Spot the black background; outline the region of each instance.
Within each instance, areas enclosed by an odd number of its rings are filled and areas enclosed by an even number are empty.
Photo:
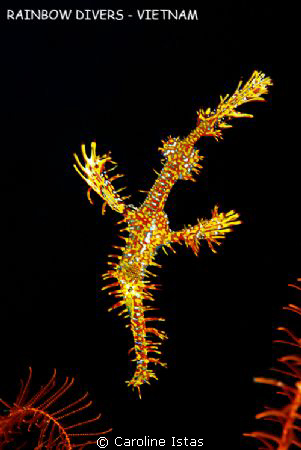
[[[260,5],[198,2],[177,7],[198,9],[198,21],[139,21],[134,18],[116,22],[6,22],[4,7],[1,12],[2,48],[1,117],[1,209],[2,213],[1,332],[1,397],[12,403],[19,388],[19,379],[27,377],[28,365],[33,367],[33,391],[45,382],[56,366],[61,381],[66,376],[76,376],[78,392],[88,389],[95,402],[95,409],[103,412],[102,429],[113,426],[112,436],[165,438],[169,444],[171,436],[204,439],[206,448],[256,449],[257,443],[241,437],[242,433],[259,428],[254,418],[255,412],[262,409],[270,392],[269,388],[252,384],[253,376],[266,374],[279,352],[271,344],[275,326],[290,320],[281,310],[289,297],[298,298],[286,285],[300,275],[298,263],[300,244],[295,231],[298,224],[297,159],[288,142],[285,121],[288,81],[284,70],[287,59],[279,12],[268,1]],[[142,388],[142,401],[125,386],[133,371],[126,355],[132,343],[130,334],[116,314],[106,312],[112,302],[102,287],[101,279],[112,244],[120,245],[116,223],[121,217],[108,209],[105,216],[101,215],[101,200],[94,197],[94,207],[87,201],[85,184],[73,169],[73,152],[80,152],[80,143],[96,139],[100,155],[110,149],[127,181],[115,181],[116,186],[127,185],[132,196],[131,203],[140,204],[145,197],[138,189],[149,189],[156,177],[152,169],[160,170],[160,157],[157,148],[168,135],[184,137],[195,125],[196,111],[201,107],[216,106],[220,95],[233,92],[240,78],[247,80],[255,68],[272,77],[274,84],[265,103],[251,103],[240,109],[254,114],[254,119],[236,120],[219,143],[208,137],[197,144],[205,156],[204,168],[196,183],[179,182],[170,195],[166,209],[173,229],[178,229],[200,217],[209,217],[216,202],[225,211],[232,209],[239,211],[244,224],[236,228],[215,256],[204,244],[197,259],[185,246],[167,256],[162,253],[157,260],[164,266],[158,279],[163,288],[154,295],[163,315],[169,339],[162,349],[168,369],[157,370],[159,381]],[[135,4],[83,2],[71,8],[122,9],[130,13],[136,10]],[[67,4],[47,5],[42,2],[38,8],[69,8]],[[152,2],[139,8],[159,8],[163,6]],[[8,4],[11,9],[35,7],[30,4],[20,6]]]

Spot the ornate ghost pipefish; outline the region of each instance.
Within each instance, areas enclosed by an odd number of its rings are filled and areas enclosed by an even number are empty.
[[[109,294],[120,299],[109,310],[122,308],[119,313],[131,321],[125,326],[130,327],[133,335],[134,345],[129,352],[135,352],[136,369],[132,378],[127,384],[137,389],[141,399],[140,385],[149,382],[150,378],[157,378],[153,370],[149,368],[149,363],[167,366],[160,359],[159,341],[167,338],[166,333],[150,325],[154,321],[165,321],[160,317],[150,317],[147,312],[158,309],[144,303],[155,300],[150,292],[159,286],[149,281],[149,277],[157,276],[149,271],[150,266],[162,267],[154,261],[159,249],[168,247],[174,251],[172,244],[184,243],[198,255],[200,240],[206,240],[212,251],[216,252],[213,244],[220,245],[226,234],[231,231],[233,226],[241,223],[236,212],[232,210],[226,213],[218,212],[218,206],[214,207],[211,220],[199,219],[195,225],[186,227],[179,231],[171,231],[168,218],[164,210],[165,204],[171,189],[178,180],[196,181],[193,177],[194,173],[198,174],[202,166],[198,164],[204,158],[194,146],[201,137],[212,136],[217,140],[222,139],[222,130],[232,126],[228,123],[232,118],[253,117],[253,115],[237,111],[237,106],[254,101],[266,101],[260,96],[268,92],[268,86],[272,85],[271,79],[260,72],[255,71],[244,86],[241,80],[232,96],[220,97],[220,102],[216,109],[199,110],[196,128],[183,139],[169,137],[159,149],[163,157],[163,167],[141,206],[137,207],[124,203],[128,197],[123,197],[118,193],[124,188],[116,190],[111,182],[124,175],[110,176],[110,172],[116,168],[109,153],[100,157],[96,153],[96,142],[91,142],[91,157],[87,156],[85,146],[81,147],[84,165],[80,161],[77,155],[74,155],[76,160],[75,169],[89,186],[88,197],[91,203],[90,191],[94,190],[104,201],[102,211],[103,215],[107,205],[123,216],[120,222],[126,224],[122,231],[127,232],[127,236],[120,236],[125,242],[124,247],[113,246],[123,253],[116,255],[108,255],[112,258],[117,258],[117,262],[108,261],[111,268],[103,275],[104,279],[112,278],[116,280],[102,289],[115,288]],[[114,166],[106,170],[106,164]],[[160,340],[153,340],[153,335]]]

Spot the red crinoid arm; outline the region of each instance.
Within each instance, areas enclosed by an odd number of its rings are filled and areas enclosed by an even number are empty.
[[[301,448],[301,437],[300,439],[301,428],[300,424],[301,416],[299,412],[301,405],[301,355],[293,355],[282,356],[278,361],[286,366],[285,370],[279,369],[272,369],[295,380],[293,385],[290,386],[278,380],[265,378],[255,378],[255,381],[260,383],[269,384],[278,388],[278,393],[283,395],[290,401],[285,405],[279,409],[268,408],[263,412],[256,415],[256,419],[263,419],[280,423],[281,427],[281,432],[277,435],[260,431],[246,433],[243,435],[257,438],[266,447],[260,447],[264,450],[288,450],[292,448]],[[277,329],[286,333],[288,340],[278,340],[273,342],[280,342],[301,349],[301,339],[288,329],[283,327]],[[294,312],[300,315],[301,308],[295,305],[291,304],[283,309]],[[296,285],[290,285],[298,288]]]
[[[290,284],[287,286],[293,287],[299,290],[301,290],[301,287],[294,284]],[[301,278],[298,278],[297,281],[300,282],[301,282]]]
[[[38,432],[37,444],[35,450],[45,449],[49,450],[53,449],[68,450],[79,448],[81,449],[91,444],[96,444],[96,437],[102,434],[107,433],[112,430],[89,432],[81,431],[81,428],[100,419],[100,415],[81,421],[74,419],[75,415],[81,413],[91,406],[92,401],[86,401],[88,394],[87,392],[79,398],[68,404],[57,409],[54,407],[74,384],[74,379],[66,378],[65,382],[58,388],[55,388],[56,382],[56,372],[55,370],[48,383],[37,392],[27,401],[32,374],[32,370],[30,367],[28,379],[26,383],[21,382],[21,389],[15,403],[11,405],[0,399],[0,401],[8,410],[8,414],[0,417],[0,448],[7,443],[13,441],[18,431],[18,435],[22,429],[22,425],[26,426],[24,430],[28,432],[35,428]],[[95,440],[89,440],[91,436],[95,436]]]

